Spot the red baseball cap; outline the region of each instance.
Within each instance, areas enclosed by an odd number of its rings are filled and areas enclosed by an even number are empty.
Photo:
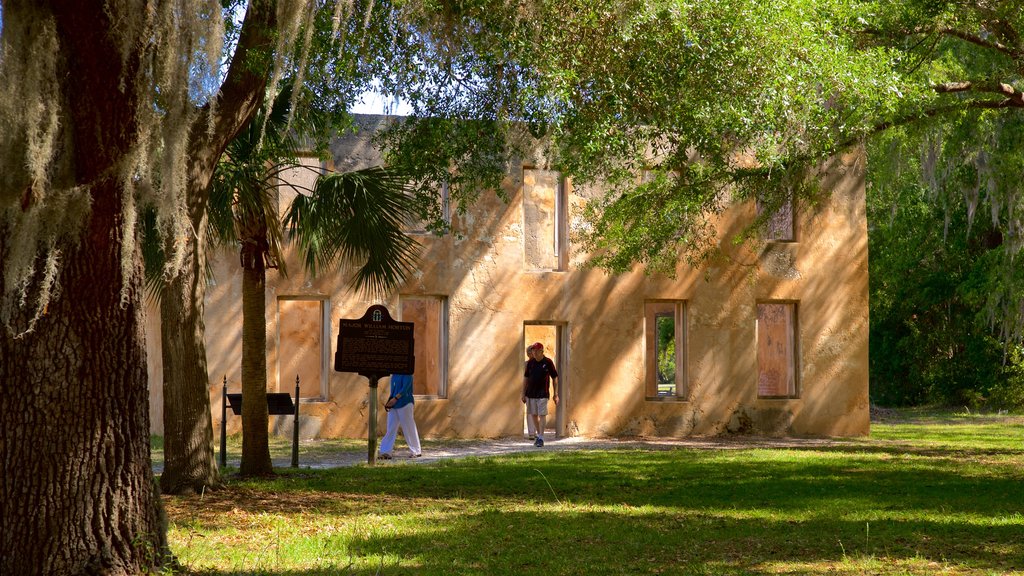
[[[540,349],[543,350],[544,348],[543,344],[539,342],[535,342],[528,347],[528,350]]]

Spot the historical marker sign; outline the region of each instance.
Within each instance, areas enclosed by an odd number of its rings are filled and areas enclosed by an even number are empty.
[[[375,305],[368,308],[363,317],[357,320],[340,319],[334,368],[337,372],[355,372],[369,379],[368,458],[368,464],[374,465],[376,461],[377,388],[379,379],[393,373],[412,374],[414,369],[414,324],[410,322],[398,322],[393,320],[385,306]]]
[[[335,371],[344,372],[354,372],[372,379],[382,377],[393,373],[412,374],[414,369],[414,324],[410,322],[399,322],[392,319],[386,307],[381,305],[375,305],[368,308],[363,317],[357,320],[340,319],[334,367]]]

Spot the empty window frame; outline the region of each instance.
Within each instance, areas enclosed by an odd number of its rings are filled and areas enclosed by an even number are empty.
[[[567,220],[564,182],[560,172],[526,167],[523,172],[523,222],[524,266],[528,271],[565,270],[567,258]]]
[[[796,240],[796,236],[793,200],[788,198],[770,215],[765,223],[765,239],[769,241],[780,242],[792,242]],[[767,208],[759,199],[757,205],[757,213],[759,218]]]
[[[681,301],[647,301],[645,305],[645,395],[647,399],[684,399],[686,395],[685,303]]]
[[[443,296],[401,296],[401,321],[414,323],[415,357],[413,380],[413,395],[436,398],[447,398],[448,326],[448,317],[447,298]]]
[[[329,303],[326,299],[287,296],[278,298],[278,391],[293,393],[298,376],[300,398],[310,400],[325,400],[327,396],[327,382],[330,339],[326,331],[330,324],[326,316],[330,308]]]
[[[798,398],[798,327],[797,304],[793,302],[762,302],[757,304],[757,357],[758,369],[757,392],[759,398]]]

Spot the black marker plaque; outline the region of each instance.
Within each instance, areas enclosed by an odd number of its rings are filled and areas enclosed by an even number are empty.
[[[393,321],[385,305],[375,305],[368,308],[363,317],[357,320],[340,319],[334,367],[337,372],[355,372],[369,379],[368,465],[376,464],[377,387],[379,379],[393,373],[412,374],[414,370],[414,323]]]
[[[363,317],[357,320],[340,319],[334,367],[335,372],[355,372],[371,379],[386,376],[393,373],[412,374],[414,369],[414,324],[410,322],[399,322],[392,319],[386,307],[378,304],[368,308]]]

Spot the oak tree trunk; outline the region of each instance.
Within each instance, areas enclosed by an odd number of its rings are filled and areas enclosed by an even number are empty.
[[[214,440],[205,346],[204,303],[206,282],[202,249],[195,249],[198,242],[189,244],[188,266],[164,286],[160,304],[161,321],[161,346],[163,365],[163,412],[165,465],[159,481],[163,493],[176,494],[199,493],[221,485],[214,452]]]
[[[268,58],[276,37],[276,3],[254,1],[248,7],[234,57],[218,96],[219,103],[215,110],[206,106],[193,125],[188,154],[189,158],[187,202],[189,216],[196,240],[187,247],[187,267],[164,285],[161,298],[173,301],[161,304],[165,447],[165,467],[160,484],[168,494],[197,491],[219,484],[219,474],[213,454],[213,434],[205,343],[204,304],[206,289],[206,229],[209,188],[217,161],[232,138],[249,122],[263,100],[268,74]]]
[[[147,374],[139,281],[131,281],[126,305],[121,300],[122,279],[118,236],[110,234],[122,224],[119,183],[109,178],[93,187],[94,206],[85,239],[76,245],[68,242],[60,279],[61,290],[32,331],[17,338],[5,330],[0,338],[0,453],[2,457],[0,543],[0,574],[135,574],[158,565],[166,551],[165,531],[150,460]],[[0,256],[7,256],[4,244],[9,235],[0,233]]]
[[[140,71],[145,42],[136,42],[124,53],[110,18],[118,15],[103,1],[4,3],[5,24],[52,17],[59,38],[56,78],[61,85],[62,102],[53,103],[61,114],[60,167],[53,172],[53,187],[81,186],[92,205],[79,233],[68,232],[56,245],[60,255],[59,286],[43,315],[29,331],[24,309],[16,313],[11,327],[0,328],[0,573],[22,576],[40,574],[136,574],[158,568],[166,551],[166,532],[150,461],[148,389],[141,298],[141,257],[134,237],[125,238],[125,181],[119,169],[138,138],[137,111],[141,96],[133,81]],[[0,226],[0,263],[9,259],[18,226],[29,225],[15,217]],[[30,286],[29,300],[37,296],[39,285]],[[132,276],[123,276],[122,255]],[[0,265],[0,285],[6,285],[4,267]]]

